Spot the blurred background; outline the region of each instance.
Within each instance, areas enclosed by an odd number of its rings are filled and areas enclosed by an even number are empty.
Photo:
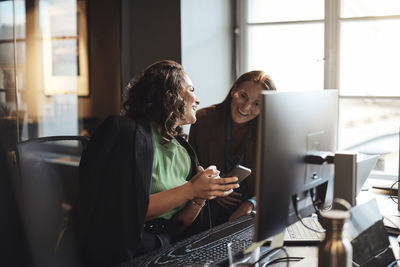
[[[202,107],[221,102],[238,76],[249,70],[261,69],[270,75],[279,91],[339,89],[339,103],[338,150],[350,150],[381,155],[370,177],[397,180],[399,169],[400,90],[400,0],[113,0],[0,0],[0,144],[12,163],[9,171],[0,150],[0,182],[1,198],[0,214],[2,214],[0,248],[15,266],[26,266],[24,251],[34,258],[34,266],[54,266],[52,255],[62,237],[70,211],[77,198],[79,181],[78,168],[81,151],[96,128],[109,114],[119,114],[125,85],[151,63],[163,59],[170,59],[181,63],[194,83]],[[29,244],[29,249],[20,247],[23,243],[9,228],[20,234],[26,231]],[[35,139],[57,135],[76,136],[70,140],[66,138],[39,140]],[[74,266],[73,257],[69,257],[66,266]],[[15,211],[17,206],[20,210],[22,219]]]
[[[168,58],[182,63],[195,84],[202,107],[219,102],[224,98],[234,80],[243,72],[260,68],[270,74],[279,90],[317,90],[333,88],[340,90],[339,150],[355,150],[369,154],[382,154],[374,170],[374,176],[394,179],[399,172],[400,82],[398,78],[400,67],[400,3],[396,0],[247,0],[239,1],[185,0],[159,1],[97,0],[1,0],[0,7],[0,134],[5,141],[7,150],[12,150],[15,143],[37,137],[60,135],[90,135],[99,123],[110,113],[118,114],[124,87],[130,78],[140,73],[143,68],[156,60]]]

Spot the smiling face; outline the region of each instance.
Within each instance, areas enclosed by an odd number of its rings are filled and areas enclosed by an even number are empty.
[[[259,115],[260,111],[261,97],[260,93],[264,89],[261,85],[256,83],[252,81],[245,81],[232,90],[231,95],[231,114],[233,123],[241,124],[245,123],[255,118]]]
[[[185,73],[185,82],[183,83],[183,87],[184,87],[181,93],[181,95],[185,102],[184,113],[184,119],[181,119],[178,121],[178,125],[192,124],[196,122],[196,111],[200,102],[200,101],[195,94],[193,84],[190,78]]]

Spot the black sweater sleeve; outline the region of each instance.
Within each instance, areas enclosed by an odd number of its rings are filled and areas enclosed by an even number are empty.
[[[117,116],[110,116],[99,126],[89,144],[83,153],[80,164],[80,189],[79,198],[73,212],[73,221],[76,235],[80,250],[80,254],[86,266],[109,266],[133,258],[136,250],[140,243],[149,200],[153,155],[154,153],[151,134],[145,126],[129,119]]]

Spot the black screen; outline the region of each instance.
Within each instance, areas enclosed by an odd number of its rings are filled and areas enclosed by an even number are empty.
[[[338,94],[336,90],[325,90],[321,91],[289,92],[276,92],[266,91],[262,93],[262,110],[259,117],[257,161],[257,207],[255,241],[261,241],[280,232],[288,225],[297,220],[292,205],[293,196],[298,196],[298,203],[299,213],[304,216],[311,215],[314,209],[309,192],[311,188],[317,198],[324,200],[327,189],[328,182],[333,180],[334,170],[333,164],[308,164],[305,160],[306,156],[321,151],[334,153],[336,149],[338,105]]]

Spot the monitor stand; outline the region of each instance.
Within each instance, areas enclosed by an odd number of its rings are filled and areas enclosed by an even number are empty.
[[[273,236],[270,247],[272,249],[280,247],[282,247],[284,244],[285,228],[282,232],[274,236]]]
[[[267,239],[257,242],[253,242],[251,246],[246,249],[243,253],[245,256],[242,258],[247,262],[253,263],[259,261],[261,253],[260,252],[260,248],[269,240]],[[275,248],[283,247],[284,243],[285,229],[283,231],[272,237],[272,239],[270,245],[270,250],[274,249]],[[267,260],[280,251],[278,249],[276,252],[272,253],[263,259],[263,260]],[[254,266],[261,266],[259,262]]]

